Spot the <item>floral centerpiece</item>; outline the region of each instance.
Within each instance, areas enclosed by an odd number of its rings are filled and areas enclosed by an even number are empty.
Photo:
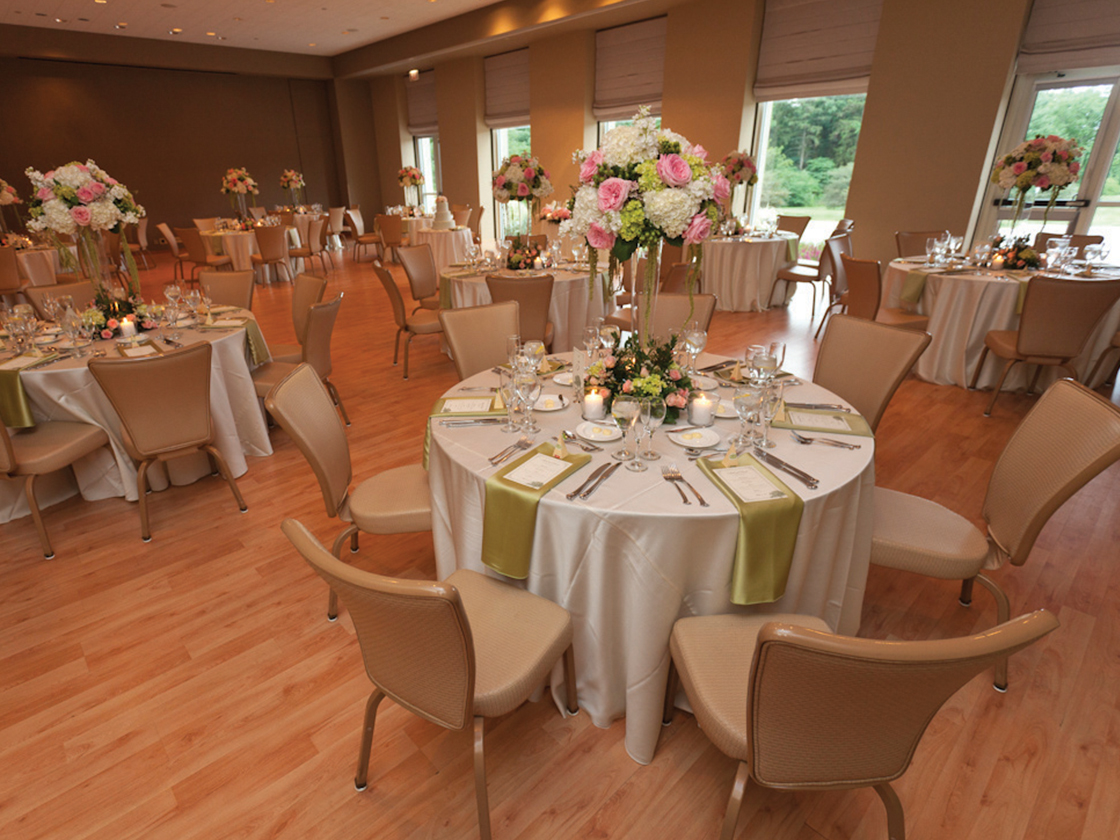
[[[999,236],[992,240],[991,261],[1001,258],[1003,267],[1010,270],[1015,269],[1034,269],[1041,266],[1041,256],[1029,244],[1027,237],[1020,237],[1012,239],[1003,236]]]
[[[24,250],[33,247],[31,239],[24,235],[13,233],[8,233],[0,236],[0,246],[10,248],[16,250]]]
[[[560,223],[571,218],[571,211],[565,206],[561,205],[554,201],[543,207],[540,212],[539,217],[541,221]]]
[[[419,204],[419,187],[425,183],[425,178],[421,170],[414,166],[404,166],[398,172],[398,183],[405,190],[406,196],[406,204],[410,206],[415,206]]]
[[[15,188],[2,179],[0,179],[0,232],[4,233],[8,232],[6,221],[4,217],[3,208],[10,205],[14,206],[22,203]],[[17,215],[18,221],[18,210]]]
[[[506,264],[508,269],[514,270],[533,269],[536,260],[540,258],[541,252],[537,245],[527,240],[523,240],[519,237],[514,237],[511,241],[511,246],[507,256]]]
[[[1017,190],[1012,226],[1017,222],[1029,191],[1034,188],[1051,194],[1044,213],[1044,224],[1061,190],[1077,179],[1080,168],[1078,159],[1084,152],[1076,139],[1064,139],[1055,135],[1037,136],[1032,140],[1024,141],[995,162],[990,180],[1004,190]]]
[[[81,317],[84,325],[97,333],[101,339],[110,339],[120,334],[123,324],[127,322],[133,322],[138,330],[146,331],[158,329],[158,314],[151,311],[153,307],[144,303],[140,298],[110,300],[106,306],[99,301],[82,312]]]
[[[242,217],[249,216],[246,204],[247,196],[253,196],[252,205],[256,206],[255,196],[259,195],[258,184],[244,167],[228,169],[221,182],[221,192],[229,196],[231,207],[239,212]]]
[[[492,192],[497,201],[506,206],[504,230],[508,233],[528,233],[528,224],[533,212],[542,198],[554,192],[549,173],[535,156],[513,155],[502,160],[501,164],[492,176]],[[527,202],[529,206],[528,212],[523,213],[512,202]]]
[[[741,184],[745,185],[743,208],[746,213],[749,194],[749,188],[755,185],[758,181],[758,173],[757,166],[751,156],[745,152],[737,151],[732,151],[724,157],[720,163],[724,174],[733,189]]]
[[[303,174],[293,169],[285,169],[280,176],[280,187],[289,191],[293,205],[298,206],[303,203],[302,195],[302,191],[305,186],[305,180]]]
[[[666,422],[675,422],[680,410],[686,407],[692,383],[688,375],[675,360],[676,336],[665,343],[644,347],[638,337],[632,334],[621,347],[616,337],[615,346],[589,368],[586,383],[588,387],[597,389],[604,395],[604,402],[607,407],[616,395],[623,394],[638,397],[660,397],[666,402]]]

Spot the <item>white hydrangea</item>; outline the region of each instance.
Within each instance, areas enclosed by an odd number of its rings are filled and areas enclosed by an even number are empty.
[[[72,188],[76,190],[90,180],[89,174],[81,171],[76,166],[68,165],[55,170],[54,180],[63,185]]]
[[[605,163],[611,166],[625,167],[639,162],[652,156],[647,150],[647,144],[643,143],[642,132],[637,126],[618,126],[610,131],[604,136],[601,150],[603,154]]]
[[[599,220],[601,214],[598,209],[597,190],[589,185],[584,185],[576,192],[574,205],[571,219],[561,223],[560,236],[568,236],[585,237],[590,224]]]
[[[509,182],[518,183],[524,180],[524,175],[523,168],[516,164],[511,164],[505,169],[506,181],[507,185]]]
[[[644,205],[647,218],[664,232],[669,239],[680,237],[699,208],[699,201],[694,199],[685,189],[665,189],[644,195]]]
[[[48,228],[59,233],[68,234],[74,234],[77,230],[77,226],[65,204],[61,200],[53,199],[44,204],[45,213],[37,221],[43,223],[38,229]]]
[[[108,201],[98,201],[87,205],[91,213],[90,226],[96,230],[106,230],[116,225],[121,215],[115,205]]]

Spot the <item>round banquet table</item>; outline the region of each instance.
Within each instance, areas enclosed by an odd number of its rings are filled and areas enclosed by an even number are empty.
[[[549,317],[554,329],[552,352],[566,352],[582,344],[582,327],[596,324],[598,319],[605,316],[607,312],[603,299],[602,284],[597,283],[589,296],[588,289],[589,271],[571,271],[559,269],[542,271],[554,276],[553,292],[549,310]],[[453,308],[463,308],[490,304],[492,300],[486,282],[486,273],[448,271],[443,274],[440,281],[450,283],[451,300]]]
[[[1033,273],[980,269],[963,270],[959,273],[929,274],[914,310],[929,317],[930,345],[918,360],[914,372],[922,379],[933,383],[968,387],[983,349],[986,334],[992,330],[1018,330],[1020,318],[1018,311],[1020,286]],[[1120,306],[1119,302],[1105,316],[1091,335],[1084,352],[1072,362],[1082,382],[1120,327]],[[883,305],[889,307],[907,306],[900,298],[909,271],[922,266],[923,258],[894,259],[889,265],[883,279]],[[1035,367],[1021,363],[1012,369],[1003,386],[1004,390],[1026,389]],[[989,354],[977,384],[979,388],[993,389],[1004,363]],[[1038,385],[1043,389],[1066,373],[1056,366],[1045,366]],[[1097,387],[1108,373],[1104,370],[1097,375],[1099,381],[1085,384]]]
[[[442,271],[453,263],[461,263],[467,258],[467,249],[473,242],[473,235],[469,228],[464,227],[450,230],[435,230],[428,228],[413,229],[410,239],[412,246],[426,243],[430,245],[437,270]]]
[[[775,305],[785,305],[795,290],[797,284],[776,283],[777,271],[796,263],[796,252],[790,252],[797,247],[798,239],[794,234],[780,232],[773,237],[715,238],[703,243],[703,292],[717,295],[717,309],[725,311],[764,311]]]
[[[58,251],[54,248],[29,248],[17,252],[17,266],[20,277],[28,281],[28,285],[35,286],[55,285],[57,281],[57,275],[61,273],[63,269]],[[77,260],[77,247],[70,244],[69,248],[76,264]]]
[[[230,255],[232,270],[241,271],[256,269],[251,258],[253,254],[259,254],[260,250],[255,231],[223,231],[214,230],[201,232],[202,239],[208,253],[215,256]],[[295,226],[287,228],[289,247],[300,247],[300,233]],[[267,266],[261,266],[261,270],[257,272],[256,283],[270,283],[272,274]],[[303,260],[288,261],[296,263],[292,274],[301,272]]]
[[[650,763],[657,743],[670,658],[668,644],[674,621],[686,616],[727,613],[797,613],[819,616],[839,633],[854,634],[858,629],[870,553],[874,475],[874,439],[867,437],[847,437],[863,446],[858,450],[795,445],[787,432],[775,431],[773,453],[818,477],[820,488],[812,492],[784,473],[776,473],[805,503],[785,595],[775,603],[745,607],[731,604],[728,591],[740,517],[730,502],[664,434],[664,426],[653,438],[662,457],[641,474],[621,468],[586,502],[565,499],[620,444],[607,442],[587,466],[565,479],[539,501],[528,579],[512,582],[565,607],[572,614],[579,703],[599,728],[625,716],[625,748],[638,763]],[[500,578],[481,563],[485,480],[496,471],[486,460],[515,439],[494,426],[451,428],[431,421],[430,479],[437,572],[441,580],[462,567]],[[539,444],[581,423],[577,406],[533,415],[543,430],[534,437]],[[674,462],[711,505],[683,505],[675,489],[661,478],[660,467]],[[794,390],[797,400],[839,402],[838,397],[808,382]],[[497,386],[499,377],[488,371],[464,381],[460,387]],[[552,693],[557,704],[563,703],[563,668],[558,666],[552,674]],[[737,421],[719,419],[715,427],[723,440],[736,431]],[[546,384],[545,393],[572,390]]]
[[[73,476],[65,469],[41,478],[35,484],[42,509],[78,493],[88,501],[122,496],[132,502],[138,499],[136,465],[124,449],[118,415],[88,370],[89,351],[102,350],[115,357],[115,341],[98,341],[82,358],[69,359],[19,374],[36,421],[60,420],[95,424],[108,432],[110,444],[73,463]],[[248,470],[246,456],[266,456],[272,453],[266,423],[250,372],[254,364],[248,357],[245,328],[221,332],[181,328],[180,342],[186,346],[206,341],[213,347],[210,395],[216,445],[236,478]],[[165,490],[168,484],[185,485],[211,474],[207,457],[200,453],[171,461],[148,470],[152,490]],[[0,482],[0,523],[30,514],[21,482]],[[232,315],[252,315],[242,310]]]
[[[419,217],[402,217],[402,232],[403,236],[411,238],[417,231],[429,227],[434,220],[434,216],[421,216]],[[411,244],[417,244],[415,241]]]

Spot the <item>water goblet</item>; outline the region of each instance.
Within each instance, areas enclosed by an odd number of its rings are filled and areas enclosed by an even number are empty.
[[[683,334],[685,346],[689,355],[688,371],[692,376],[697,373],[696,368],[697,358],[706,345],[708,337],[706,331],[701,328],[698,322],[693,321],[686,328]]]
[[[507,338],[506,348],[507,352],[507,359],[511,368],[514,368],[521,348],[521,339],[519,334],[509,334]]]
[[[1101,245],[1097,244],[1089,244],[1084,247],[1084,257],[1087,268],[1090,274],[1093,272],[1095,266],[1101,263]]]
[[[178,303],[176,302],[168,305],[165,309],[165,319],[167,327],[166,331],[161,330],[161,338],[168,339],[172,341],[178,341],[181,335],[178,326],[178,322],[180,311]]]
[[[963,246],[964,238],[963,236],[951,236],[949,242],[949,248],[950,256],[955,256],[961,253],[961,250]]]
[[[627,435],[634,425],[640,410],[639,402],[634,398],[622,395],[617,395],[612,402],[611,413],[622,434],[622,448],[612,453],[613,458],[620,461],[631,461],[635,456],[634,452],[629,448]]]
[[[759,445],[763,448],[773,448],[776,444],[769,440],[770,425],[777,413],[783,399],[784,383],[778,382],[769,382],[765,388],[760,407],[760,413],[762,420],[763,431],[762,440]]]
[[[653,435],[663,423],[667,412],[667,407],[663,398],[655,397],[643,402],[649,402],[649,411],[648,418],[645,417],[643,407],[643,418],[646,440],[646,449],[639,453],[641,458],[648,461],[658,460],[662,456],[652,448]]]
[[[85,354],[82,349],[80,340],[81,334],[82,320],[80,314],[75,312],[72,308],[67,308],[61,317],[61,321],[60,325],[67,337],[71,348],[75,357],[81,357]]]
[[[764,389],[758,385],[746,383],[737,388],[733,398],[733,404],[740,423],[739,434],[728,441],[741,451],[756,442],[756,436],[748,428],[748,424],[755,422],[758,416]]]
[[[621,334],[619,328],[612,324],[602,324],[599,328],[599,338],[601,347],[605,351],[613,350],[617,345]]]
[[[777,374],[783,364],[786,350],[786,345],[782,342],[771,342],[768,349],[768,355],[773,356],[776,362],[775,367],[771,375],[771,379]]]
[[[597,327],[593,326],[584,326],[582,334],[582,342],[590,360],[594,351],[599,343],[599,331]]]
[[[505,405],[507,412],[506,422],[500,427],[501,431],[507,433],[520,432],[520,426],[516,416],[519,409],[518,398],[514,385],[514,369],[499,368],[500,383],[498,392]]]
[[[930,237],[926,239],[925,251],[928,264],[934,264],[936,260],[936,256],[938,251],[938,239],[935,237]]]
[[[201,293],[199,289],[190,289],[185,296],[185,302],[193,317],[197,317],[198,311],[201,301]]]
[[[528,434],[540,432],[540,427],[533,418],[532,410],[541,393],[541,382],[537,373],[532,370],[519,369],[513,373],[514,390],[523,408],[523,417],[521,423],[521,432]]]
[[[525,342],[522,348],[522,353],[527,359],[531,368],[535,372],[539,372],[546,353],[544,343],[538,340],[530,340]]]
[[[637,401],[638,409],[635,413],[632,422],[632,427],[634,431],[634,439],[635,457],[626,463],[626,468],[631,471],[642,472],[648,469],[640,455],[643,435],[647,430],[651,414],[651,403],[649,399],[644,398]]]
[[[766,346],[758,345],[752,345],[747,348],[745,359],[747,366],[748,380],[756,384],[761,384],[764,380],[763,374],[760,365],[762,358],[767,355],[768,349]]]
[[[164,286],[163,293],[169,304],[176,305],[181,296],[181,288],[175,283]]]

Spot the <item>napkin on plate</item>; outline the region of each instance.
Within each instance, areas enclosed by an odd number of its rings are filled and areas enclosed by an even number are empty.
[[[771,424],[772,428],[839,434],[846,434],[873,437],[875,436],[865,418],[854,412],[850,413],[826,410],[808,409],[789,409],[784,402]]]

